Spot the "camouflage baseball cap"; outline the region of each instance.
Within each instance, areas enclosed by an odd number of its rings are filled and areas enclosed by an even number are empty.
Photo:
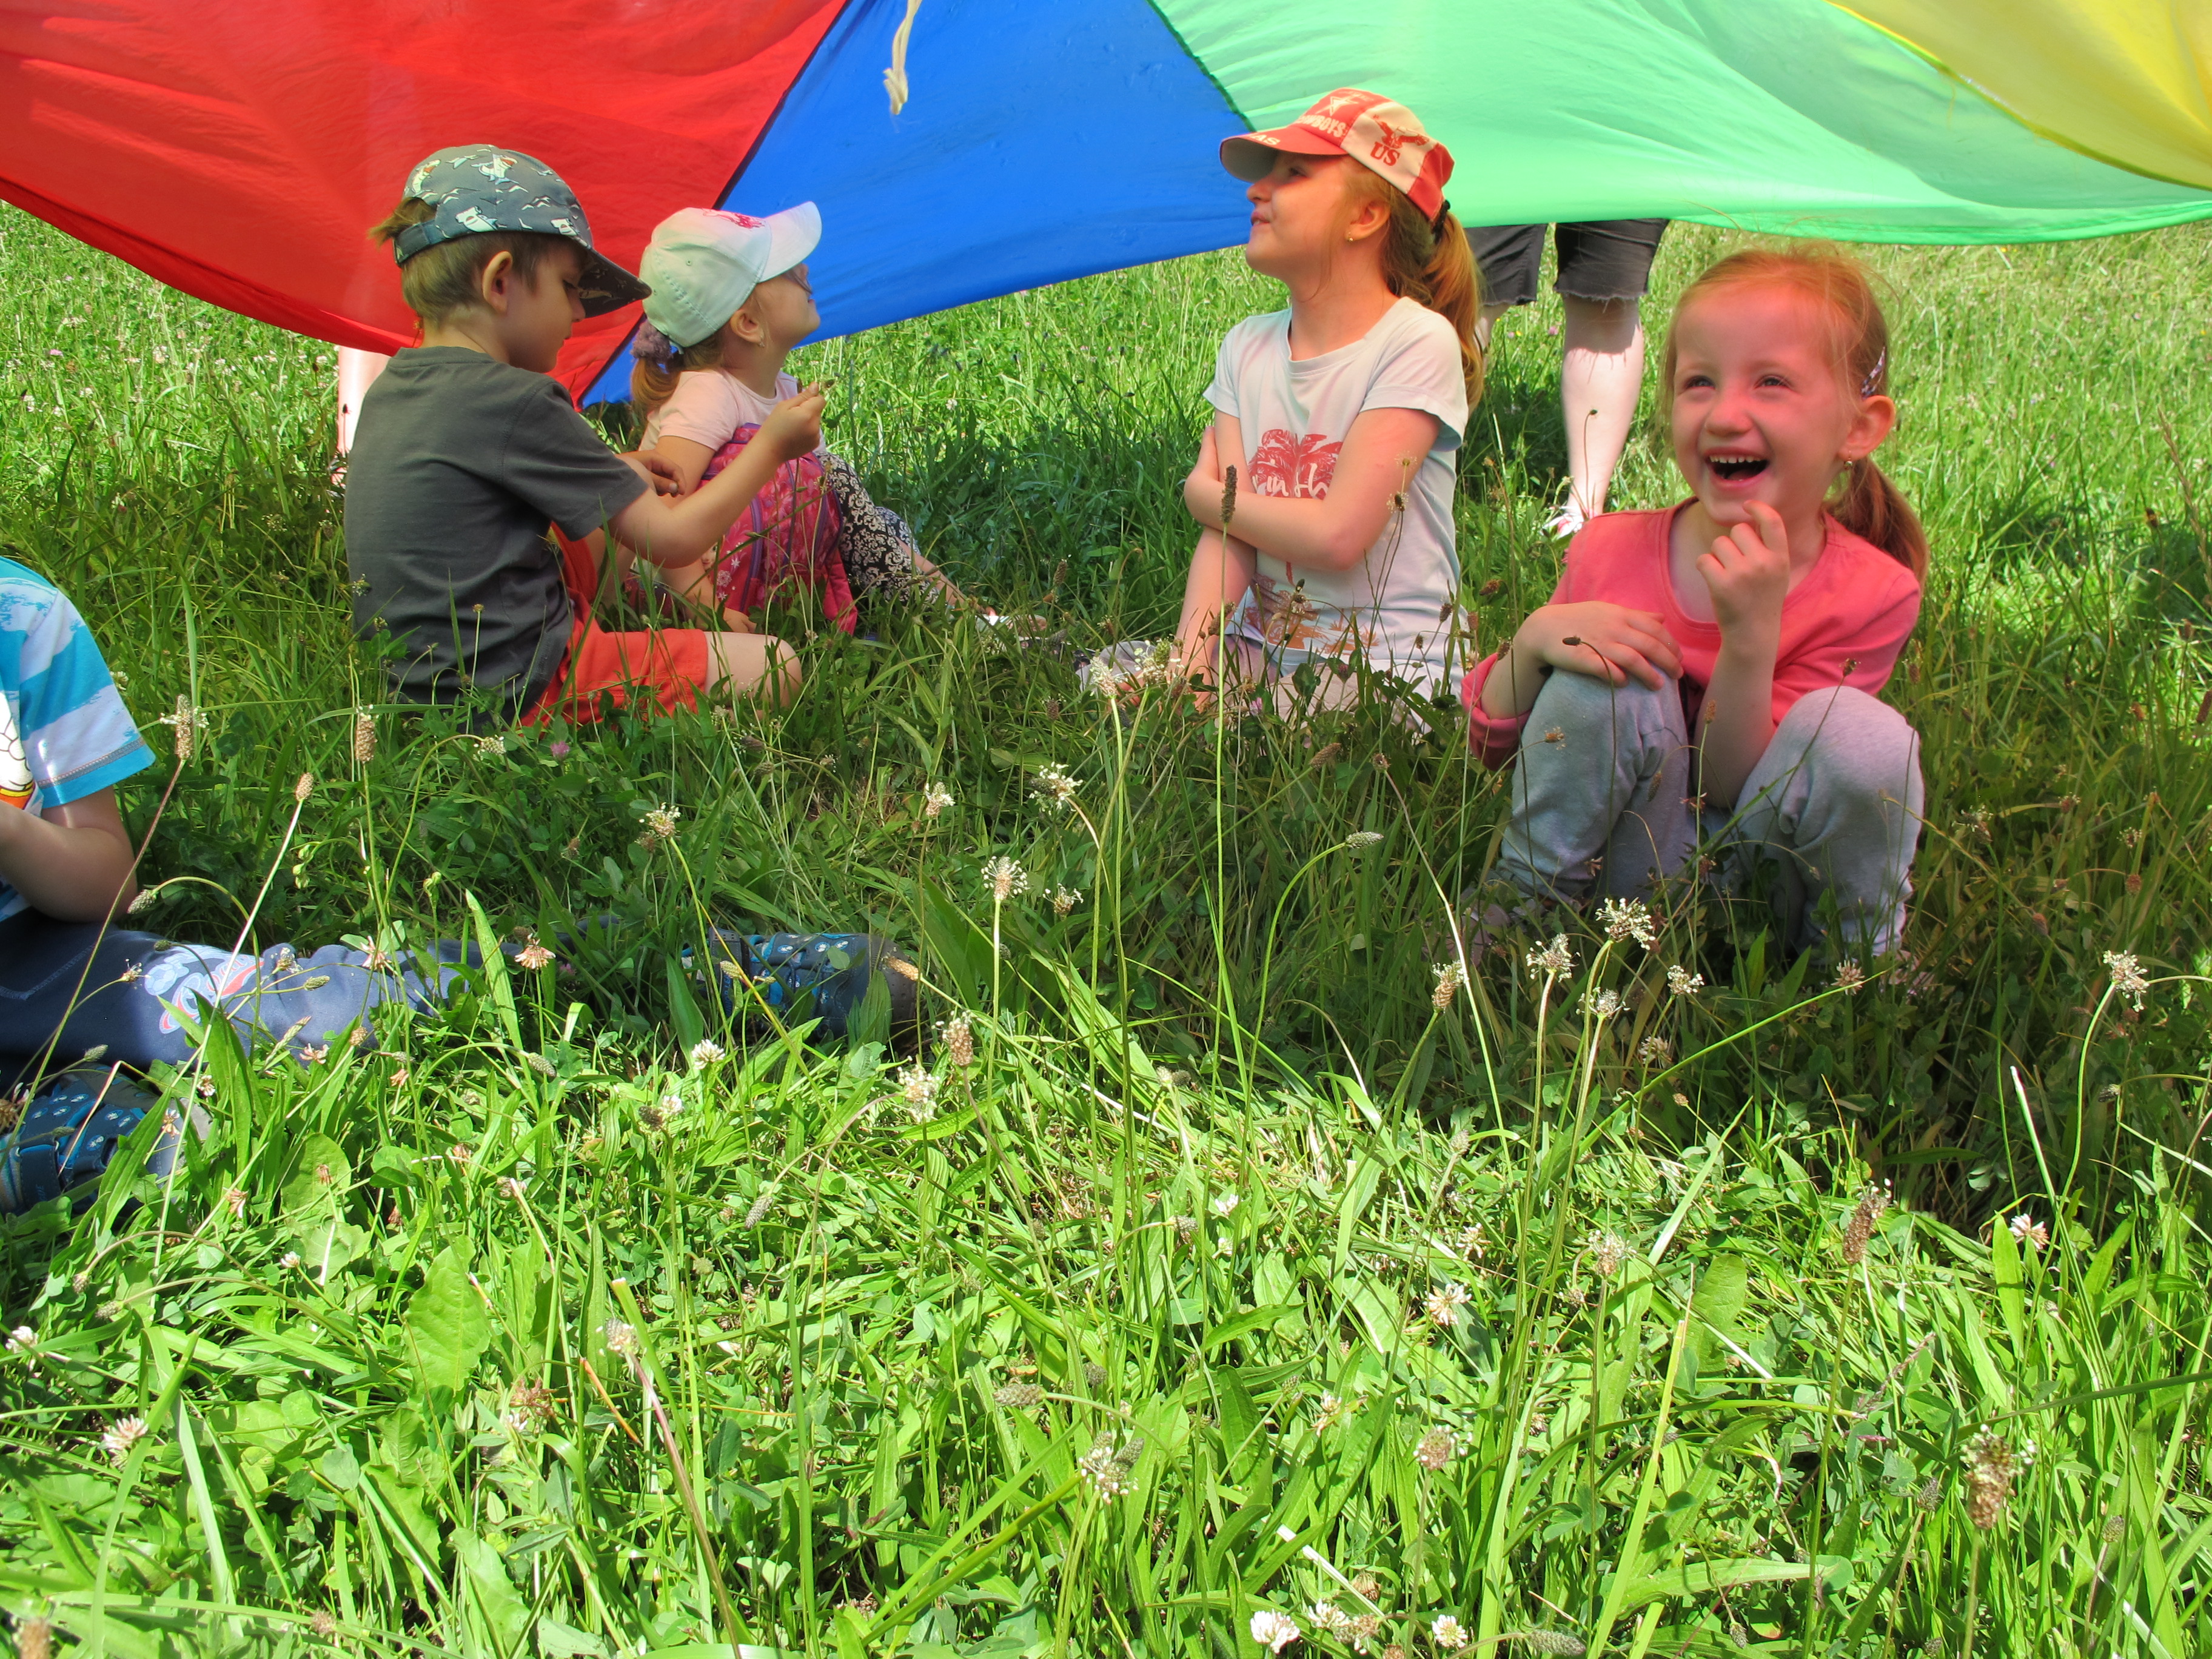
[[[428,247],[470,235],[495,231],[564,235],[578,243],[582,252],[581,287],[585,313],[593,317],[645,298],[651,291],[646,284],[593,250],[588,222],[574,192],[551,167],[519,151],[478,143],[441,149],[420,162],[409,174],[403,195],[424,200],[436,210],[434,219],[403,229],[393,242],[396,260],[402,264]]]

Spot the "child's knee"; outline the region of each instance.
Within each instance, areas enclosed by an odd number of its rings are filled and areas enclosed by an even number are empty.
[[[1676,696],[1671,681],[1655,690],[1632,680],[1619,688],[1593,677],[1562,670],[1552,673],[1530,709],[1524,741],[1543,741],[1555,730],[1571,738],[1581,732],[1609,732],[1622,738],[1665,723],[1668,712],[1666,702]]]
[[[775,636],[763,636],[765,653],[761,695],[785,706],[795,700],[801,687],[803,675],[799,658],[794,648]]]
[[[1893,800],[1917,808],[1921,787],[1917,732],[1899,711],[1856,687],[1838,686],[1806,694],[1792,705],[1778,727],[1772,744],[1785,752],[1802,753],[1823,787],[1871,800]]]

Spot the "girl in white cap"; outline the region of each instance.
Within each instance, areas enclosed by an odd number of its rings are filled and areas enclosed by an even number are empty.
[[[656,227],[640,267],[653,291],[634,349],[633,398],[649,414],[641,444],[673,465],[687,491],[731,463],[778,404],[800,391],[784,365],[791,351],[820,325],[805,264],[820,239],[820,213],[811,201],[765,217],[694,208],[680,210]],[[720,611],[730,627],[744,629],[763,601],[811,588],[832,624],[854,632],[860,594],[903,596],[919,581],[954,599],[958,591],[917,550],[904,520],[871,501],[852,465],[824,447],[781,467],[713,554],[692,566],[661,568],[658,579],[690,602]]]
[[[1474,337],[1480,296],[1467,241],[1442,194],[1452,160],[1410,111],[1375,94],[1345,88],[1324,96],[1291,125],[1225,140],[1223,165],[1250,186],[1249,265],[1288,289],[1288,308],[1240,322],[1224,340],[1206,396],[1217,411],[1185,488],[1186,507],[1201,527],[1177,634],[1182,672],[1268,693],[1276,708],[1341,706],[1378,681],[1433,697],[1448,687],[1459,569],[1453,520],[1454,459],[1482,370]]]

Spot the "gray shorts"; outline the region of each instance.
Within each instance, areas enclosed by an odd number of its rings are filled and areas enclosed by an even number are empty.
[[[1638,298],[1647,290],[1649,273],[1668,222],[1665,218],[1559,223],[1553,228],[1559,270],[1553,290],[1565,296],[1598,301]],[[1466,234],[1480,272],[1480,295],[1484,305],[1512,307],[1529,303],[1536,297],[1546,225],[1468,227]]]

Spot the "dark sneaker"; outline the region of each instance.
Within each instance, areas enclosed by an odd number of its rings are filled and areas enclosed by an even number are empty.
[[[778,1025],[817,1018],[819,1035],[842,1039],[875,981],[883,983],[888,994],[889,1022],[883,1038],[898,1048],[910,1045],[918,1029],[918,974],[903,951],[887,939],[860,933],[742,935],[719,931],[713,936],[717,982],[726,1006],[757,1031],[771,1030],[769,1014]]]
[[[21,1117],[0,1140],[0,1212],[21,1213],[44,1201],[97,1183],[119,1146],[150,1111],[162,1110],[161,1099],[129,1078],[100,1067],[70,1071],[56,1078],[21,1109]],[[173,1115],[164,1127],[143,1166],[146,1172],[161,1179],[173,1170],[179,1145]],[[196,1107],[191,1113],[196,1131],[204,1136],[208,1121]]]

